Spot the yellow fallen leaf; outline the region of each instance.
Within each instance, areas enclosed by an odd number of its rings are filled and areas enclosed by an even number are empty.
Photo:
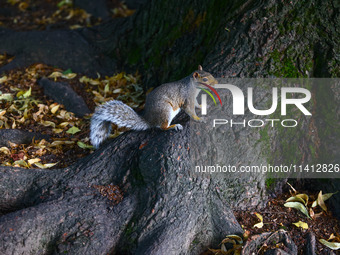
[[[62,77],[64,75],[60,72],[54,72],[47,77],[52,78],[54,78],[55,79],[59,77]]]
[[[294,196],[289,198],[285,201],[288,202],[300,202],[306,205],[306,201],[302,198],[300,197]]]
[[[310,197],[306,194],[302,193],[303,194],[297,194],[296,197],[303,199],[305,201],[305,205],[307,205],[309,198]]]
[[[8,142],[11,148],[17,148],[19,145],[15,143],[8,141],[10,142]]]
[[[114,76],[113,77],[114,80],[120,80],[124,77],[124,73],[120,73]]]
[[[258,214],[260,213],[255,213],[255,214],[260,220],[260,222],[254,225],[253,228],[256,228],[254,227],[258,228],[262,228],[264,224],[263,223],[263,219],[262,215]]]
[[[225,237],[230,238],[232,238],[236,240],[240,245],[241,243],[242,245],[243,241],[242,237],[241,237],[237,235],[228,235]]]
[[[49,168],[54,166],[58,164],[60,162],[55,162],[57,163],[48,163],[44,164],[45,169],[46,168]]]
[[[88,83],[91,79],[85,76],[82,76],[79,80],[79,82],[84,83]]]
[[[39,158],[32,158],[34,159],[29,159],[28,161],[29,165],[31,165],[35,163],[39,162],[42,160]]]
[[[325,211],[327,211],[327,208],[324,202],[323,196],[322,195],[322,191],[320,191],[318,195],[317,202],[320,207]]]
[[[51,113],[55,114],[59,108],[60,106],[61,105],[56,105],[51,108]]]
[[[51,147],[56,146],[62,145],[66,143],[63,141],[53,141],[50,145]]]
[[[65,120],[70,120],[74,118],[74,117],[73,113],[67,112],[65,112],[65,114],[63,116]]]
[[[24,111],[24,113],[23,117],[26,119],[28,119],[28,110],[27,107]]]
[[[20,123],[24,123],[25,121],[25,117],[24,116],[17,121]]]
[[[63,122],[58,125],[58,126],[62,128],[63,128],[70,124],[69,122]]]
[[[78,24],[74,24],[76,25],[72,25],[68,27],[72,30],[78,29],[84,27]]]
[[[73,9],[72,8],[69,12],[69,15],[64,19],[68,20],[71,19],[74,15],[75,13]]]
[[[8,93],[5,93],[0,95],[0,100],[2,100],[9,101],[9,102],[13,101],[13,97],[12,94]]]
[[[1,147],[0,150],[0,152],[6,154],[6,155],[10,154],[10,152],[9,148],[5,147]]]
[[[59,133],[63,132],[63,129],[54,128],[52,129],[53,133],[59,134]]]
[[[230,238],[226,238],[221,241],[222,244],[226,243],[230,243],[234,245],[236,244],[236,241],[234,239]]]
[[[324,201],[328,200],[331,196],[339,192],[334,192],[336,193],[327,193],[322,195],[323,201]],[[315,200],[312,205],[312,207],[316,207],[318,204],[317,200]]]
[[[65,119],[65,116],[67,112],[65,111],[67,110],[60,110],[59,115],[56,117],[63,119]]]
[[[221,249],[214,249],[208,248],[209,250],[210,251],[215,254],[223,254],[221,251]]]
[[[100,83],[100,81],[91,79],[90,78],[89,83],[92,85],[99,85]]]
[[[21,12],[22,10],[23,12],[26,11],[26,10],[28,7],[29,6],[27,2],[21,2],[18,6]]]
[[[0,117],[6,114],[7,111],[6,110],[2,110],[1,112],[0,110]]]
[[[328,239],[328,240],[337,239],[337,237],[332,233]]]
[[[54,122],[50,121],[42,121],[38,124],[40,124],[46,127],[51,126],[54,128],[56,127],[54,126],[56,126]]]
[[[76,73],[69,73],[67,74],[62,76],[62,78],[71,79],[75,78],[77,75]]]
[[[6,76],[4,76],[0,78],[0,84],[6,81],[7,81],[8,77]]]
[[[57,163],[58,165],[58,162],[54,163],[49,163],[43,164],[36,162],[38,163],[34,163],[36,166],[42,169],[49,168],[55,166]]]

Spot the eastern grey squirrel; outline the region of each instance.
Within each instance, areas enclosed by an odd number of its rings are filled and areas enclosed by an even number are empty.
[[[210,73],[203,71],[202,66],[199,66],[197,71],[186,77],[178,81],[164,84],[158,87],[148,94],[143,113],[140,117],[131,107],[118,100],[111,100],[97,108],[91,119],[90,136],[91,142],[97,149],[103,141],[108,137],[111,131],[111,122],[120,127],[124,127],[135,130],[145,130],[152,127],[157,127],[166,130],[170,129],[181,130],[184,128],[179,124],[174,124],[170,125],[174,117],[179,113],[182,108],[189,116],[195,120],[200,120],[195,111],[195,106],[199,106],[196,100],[199,90],[197,87],[202,87],[200,82],[212,86],[218,83],[214,77]]]

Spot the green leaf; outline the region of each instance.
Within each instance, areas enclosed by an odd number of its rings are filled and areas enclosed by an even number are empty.
[[[303,199],[299,197],[295,196],[289,198],[285,201],[288,202],[300,202],[306,205],[306,201]]]
[[[322,195],[323,201],[326,201],[327,200],[335,194],[339,192],[338,191],[334,193],[327,193]],[[318,204],[317,200],[315,200],[312,205],[312,207],[316,207]]]
[[[306,208],[302,203],[298,202],[288,202],[284,204],[285,207],[294,208],[298,210],[304,214],[310,219],[311,219]]]
[[[81,131],[80,129],[74,126],[72,127],[66,131],[66,133],[73,134],[75,134]]]
[[[73,73],[71,69],[70,68],[61,73],[64,75],[68,75],[67,74]]]
[[[71,5],[72,3],[72,1],[70,0],[64,0],[60,1],[57,5],[58,8],[62,7],[64,5]]]
[[[93,146],[91,145],[86,144],[80,141],[78,141],[77,144],[80,148],[85,149],[93,149]]]
[[[31,96],[31,88],[30,86],[29,90],[26,91],[23,95],[24,98],[27,98]]]
[[[14,162],[13,165],[16,165],[17,164],[24,167],[29,167],[26,161],[22,160],[18,160]]]
[[[104,88],[104,93],[108,93],[110,90],[110,85],[108,84],[106,84]]]
[[[340,249],[340,243],[334,242],[329,242],[323,239],[319,239],[320,243],[321,243],[329,248],[333,250],[337,250]]]
[[[323,202],[324,201],[328,200],[331,196],[339,192],[337,191],[334,193],[327,193],[322,195],[323,198]]]

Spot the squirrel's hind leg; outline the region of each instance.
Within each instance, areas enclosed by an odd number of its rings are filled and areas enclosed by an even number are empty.
[[[172,105],[170,103],[167,110],[168,116],[166,116],[166,119],[162,120],[162,122],[160,126],[159,127],[163,130],[175,129],[176,130],[182,130],[183,128],[183,126],[179,124],[176,124],[170,125],[174,117],[180,112],[180,108],[174,109]]]
[[[170,130],[168,129],[182,130],[183,128],[184,127],[180,124],[174,124],[169,126],[168,123],[169,122],[166,122],[164,123],[159,127],[163,130]]]

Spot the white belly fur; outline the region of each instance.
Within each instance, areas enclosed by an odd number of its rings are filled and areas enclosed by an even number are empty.
[[[175,116],[179,113],[181,109],[179,107],[175,112],[172,108],[170,111],[170,113],[168,121],[168,125],[170,126],[171,122]]]

